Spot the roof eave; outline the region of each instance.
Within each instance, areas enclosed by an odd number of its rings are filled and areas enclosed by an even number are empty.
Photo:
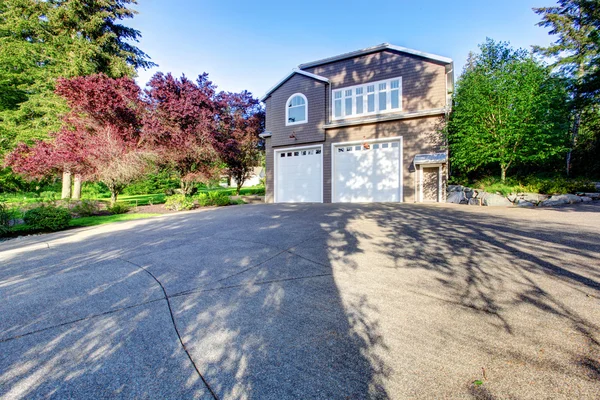
[[[260,98],[260,101],[263,102],[276,90],[294,75],[298,74],[309,77],[313,79],[328,83],[330,82],[328,78],[301,70],[295,67],[293,70],[270,89]]]
[[[450,58],[433,54],[400,46],[392,45],[388,43],[384,43],[379,45],[342,54],[336,56],[310,62],[299,65],[300,69],[308,68],[330,63],[333,62],[386,50],[392,50],[421,57],[446,64],[450,64],[454,61]]]

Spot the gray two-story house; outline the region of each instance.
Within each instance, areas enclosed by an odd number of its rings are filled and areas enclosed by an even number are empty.
[[[300,65],[268,91],[262,99],[266,106],[266,130],[261,136],[266,140],[266,202],[407,202],[444,201],[447,158],[440,129],[449,110],[453,85],[453,61],[448,58],[388,44],[376,46]]]

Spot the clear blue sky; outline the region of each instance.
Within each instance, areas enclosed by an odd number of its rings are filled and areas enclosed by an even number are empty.
[[[137,7],[139,14],[127,23],[142,32],[143,37],[139,45],[160,67],[149,71],[140,71],[138,81],[143,86],[156,71],[171,72],[178,77],[183,73],[192,78],[203,72],[208,72],[211,79],[221,90],[234,91],[248,90],[260,97],[272,86],[298,64],[386,42],[453,58],[457,72],[461,72],[469,51],[473,50],[488,37],[511,42],[512,46],[528,48],[533,44],[546,45],[552,41],[546,30],[535,25],[540,20],[531,7],[553,5],[555,0],[406,0],[355,1],[309,0],[294,1],[278,0],[252,1],[224,0],[139,0]]]

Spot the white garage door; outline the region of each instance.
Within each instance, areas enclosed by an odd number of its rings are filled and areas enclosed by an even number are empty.
[[[394,140],[349,144],[337,144],[333,146],[334,179],[333,196],[333,202],[396,202],[401,201],[401,172],[402,143],[400,138]]]
[[[275,202],[322,202],[323,175],[322,168],[322,148],[321,146],[312,148],[298,148],[275,151]]]

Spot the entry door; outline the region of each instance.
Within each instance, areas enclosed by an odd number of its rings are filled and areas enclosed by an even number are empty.
[[[439,167],[423,167],[422,172],[422,194],[424,202],[439,202]]]
[[[333,146],[334,180],[333,202],[396,202],[401,201],[401,139],[396,139],[383,142],[354,144],[348,145],[341,144]]]
[[[274,154],[275,158],[275,202],[322,202],[322,192],[323,186],[322,179],[323,175],[322,164],[322,149],[320,146],[312,148],[300,148],[280,150],[275,150]]]

